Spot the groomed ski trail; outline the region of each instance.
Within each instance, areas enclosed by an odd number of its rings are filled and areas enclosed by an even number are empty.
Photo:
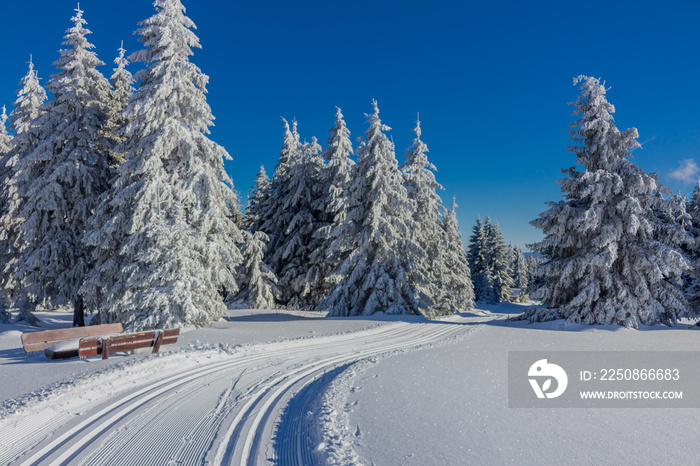
[[[158,369],[140,370],[138,364],[126,369],[115,369],[111,382],[100,390],[99,380],[80,380],[66,393],[51,394],[24,413],[15,413],[0,421],[0,464],[95,465],[211,464],[242,465],[274,464],[291,465],[307,465],[315,462],[307,423],[298,417],[305,414],[312,395],[305,388],[322,378],[336,375],[350,364],[376,356],[432,344],[470,332],[481,319],[452,318],[430,322],[395,322],[361,331],[331,336],[255,345],[230,353],[212,350],[181,352],[146,360],[144,366],[152,365]],[[80,397],[87,390],[91,396]],[[304,396],[294,399],[302,391]]]

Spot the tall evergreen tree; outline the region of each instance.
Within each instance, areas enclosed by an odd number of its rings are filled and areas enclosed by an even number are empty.
[[[688,304],[679,288],[681,275],[690,267],[679,247],[689,239],[678,219],[677,204],[670,198],[671,192],[658,182],[658,176],[647,174],[629,160],[630,150],[639,146],[637,129],[631,128],[624,132],[618,131],[613,118],[614,108],[606,99],[606,89],[597,78],[579,76],[573,83],[581,83],[581,95],[575,103],[575,114],[579,116],[570,133],[575,144],[571,149],[583,171],[574,166],[562,172],[569,176],[559,181],[565,200],[550,204],[550,208],[531,223],[544,231],[545,239],[533,245],[534,249],[548,257],[549,261],[541,266],[547,280],[534,297],[546,303],[549,309],[523,316],[532,320],[562,318],[587,324],[617,324],[635,327],[641,324],[674,323],[679,317],[688,313]]]
[[[493,289],[493,278],[491,274],[491,269],[487,261],[488,244],[487,231],[482,220],[478,217],[472,231],[470,239],[468,254],[468,260],[470,268],[473,287],[476,300],[492,302],[496,299],[489,294]]]
[[[275,297],[279,292],[277,285],[277,278],[264,260],[266,245],[269,238],[265,233],[261,232],[250,233],[244,232],[245,241],[242,252],[244,260],[240,268],[239,275],[240,290],[234,299],[238,304],[255,309],[272,309],[276,307]]]
[[[11,128],[17,136],[18,135],[27,132],[30,128],[32,123],[39,115],[41,111],[41,107],[47,99],[47,95],[40,83],[32,60],[30,56],[29,69],[27,73],[20,82],[20,88],[18,92],[18,97],[13,104],[14,109],[11,113]]]
[[[0,160],[2,160],[6,154],[11,150],[11,137],[7,131],[7,124],[8,116],[7,116],[4,104],[2,108],[2,113],[0,116]],[[0,323],[9,323],[11,317],[6,308],[6,302],[3,296],[0,293]],[[4,265],[3,261],[0,265]]]
[[[90,31],[84,28],[83,10],[76,9],[72,28],[68,29],[63,44],[70,47],[62,50],[56,65],[60,71],[51,77],[47,85],[55,98],[42,106],[41,114],[37,119],[34,137],[40,142],[29,155],[17,161],[15,175],[10,183],[16,188],[20,201],[16,210],[9,212],[10,216],[23,219],[19,231],[21,245],[17,266],[19,293],[15,301],[21,317],[34,322],[31,312],[38,304],[49,307],[74,304],[74,325],[84,325],[82,314],[83,306],[78,291],[86,275],[88,263],[85,250],[80,243],[80,238],[97,201],[106,188],[108,168],[103,150],[111,144],[101,135],[101,128],[107,118],[109,83],[95,67],[103,64],[92,50],[94,46],[87,41],[86,36]]]
[[[265,170],[264,166],[261,166],[259,172],[256,176],[254,185],[251,190],[245,212],[244,221],[244,225],[250,230],[255,225],[259,224],[261,216],[261,211],[269,194],[270,186],[270,180]]]
[[[347,214],[346,193],[351,177],[352,169],[355,164],[351,158],[354,152],[350,138],[350,132],[346,125],[341,109],[337,108],[335,124],[331,130],[327,148],[322,154],[327,163],[321,173],[320,179],[324,186],[324,195],[321,199],[321,209],[323,213],[323,220],[327,223],[337,223],[342,222]]]
[[[508,250],[510,265],[511,275],[514,287],[519,289],[518,302],[528,302],[527,290],[530,280],[530,267],[521,249],[518,245],[511,245]]]
[[[6,108],[3,104],[2,110],[2,114],[0,114],[0,156],[7,154],[11,148],[11,137],[7,130],[7,125],[8,117],[6,112]]]
[[[17,98],[13,104],[15,108],[11,114],[11,128],[14,132],[11,150],[0,156],[0,179],[2,186],[0,193],[0,260],[2,264],[2,288],[7,304],[12,304],[19,287],[15,274],[18,253],[21,244],[19,238],[19,225],[22,219],[15,214],[19,211],[20,198],[16,188],[10,182],[15,174],[18,161],[23,159],[35,149],[39,142],[37,134],[31,130],[35,127],[35,123],[41,113],[41,107],[47,98],[46,92],[41,85],[30,56],[29,68],[27,73],[21,80]],[[28,316],[25,310],[24,317]],[[13,215],[8,214],[13,211]]]
[[[82,290],[89,304],[97,306],[100,322],[122,322],[127,328],[140,329],[189,325],[210,325],[227,311],[219,293],[223,288],[234,295],[238,290],[235,275],[236,269],[243,260],[237,245],[243,242],[242,234],[230,217],[230,208],[239,204],[222,160],[229,157],[224,148],[207,138],[213,117],[205,96],[208,77],[189,61],[193,47],[199,47],[199,40],[192,30],[196,25],[186,16],[181,0],[155,0],[155,15],[140,23],[139,36],[144,48],[131,56],[130,60],[144,63],[148,67],[135,75],[140,85],[122,114],[126,122],[121,133],[124,139],[117,150],[125,157],[109,192],[97,210],[86,238],[95,263],[88,280]]]
[[[509,258],[508,252],[497,224],[491,221],[488,216],[484,223],[478,218],[470,239],[469,256],[469,261],[471,269],[471,277],[474,287],[474,291],[477,300],[491,304],[507,301],[511,298],[513,282],[510,275]]]
[[[692,222],[693,227],[700,229],[700,178],[696,184],[690,199],[687,203],[686,210],[689,215]]]
[[[319,272],[316,305],[325,297],[333,284],[329,278],[347,252],[339,250],[332,254],[328,252],[334,240],[333,234],[334,226],[343,222],[347,215],[347,192],[355,162],[350,158],[353,153],[352,144],[350,140],[350,132],[347,127],[341,109],[337,108],[335,124],[329,132],[330,136],[327,147],[322,156],[327,161],[320,174],[320,180],[322,193],[317,200],[316,208],[319,212],[319,226],[313,235],[310,257],[311,263]]]
[[[311,143],[301,144],[295,121],[291,132],[285,120],[285,139],[276,170],[271,182],[270,193],[265,202],[260,220],[260,230],[266,232],[270,237],[267,260],[272,270],[278,278],[278,286],[280,290],[279,302],[286,307],[305,309],[314,308],[318,303],[318,296],[322,281],[319,269],[310,260],[313,235],[318,227],[320,214],[317,208],[320,191],[319,177],[324,164],[319,154],[320,148],[314,137]]]
[[[430,313],[414,286],[410,282],[412,262],[423,259],[425,253],[413,239],[417,227],[413,219],[413,211],[394,152],[394,146],[384,132],[391,129],[380,121],[378,105],[373,101],[374,113],[367,116],[369,124],[364,143],[358,153],[358,161],[354,177],[348,189],[348,199],[349,207],[346,219],[337,226],[330,252],[341,251],[350,251],[349,255],[342,261],[335,271],[336,283],[328,295],[320,304],[319,309],[335,316],[370,315],[380,311],[389,314],[425,314]]]
[[[445,213],[445,209],[439,196],[437,190],[445,189],[437,182],[434,172],[438,169],[427,159],[428,147],[421,139],[422,132],[419,119],[413,131],[416,135],[411,146],[405,156],[406,160],[401,166],[409,198],[414,204],[413,218],[418,228],[415,233],[417,242],[426,253],[424,260],[418,262],[414,265],[426,279],[423,284],[415,283],[430,299],[436,314],[446,314],[452,312],[454,306],[451,300],[446,284],[448,272],[444,257],[444,251],[443,247],[446,240],[440,219]]]
[[[134,91],[134,79],[132,74],[127,68],[130,62],[125,55],[126,51],[123,46],[123,41],[121,46],[118,50],[118,55],[114,62],[116,66],[113,70],[110,79],[110,83],[112,87],[110,94],[109,120],[106,126],[106,130],[111,137],[115,140],[115,143],[122,142],[123,136],[119,136],[119,129],[127,122],[121,114],[127,106],[129,99]],[[113,148],[110,151],[110,163],[114,166],[121,165],[124,161],[123,155],[118,154]]]
[[[700,180],[698,180],[691,195],[690,199],[686,203],[685,198],[676,195],[680,208],[685,214],[684,228],[693,239],[693,240],[681,247],[686,254],[691,268],[683,276],[683,290],[694,314],[700,314]]]
[[[491,222],[488,217],[485,226],[487,240],[486,259],[490,271],[490,275],[493,281],[492,283],[493,289],[488,294],[487,301],[494,302],[508,302],[512,295],[512,291],[513,281],[511,277],[510,262],[507,248],[503,239],[497,222]]]
[[[452,308],[452,312],[464,311],[473,307],[475,298],[467,254],[462,241],[456,214],[457,201],[453,198],[451,206],[442,219],[442,225],[445,241],[442,250],[445,257],[444,261],[446,270],[445,283]]]
[[[267,250],[274,250],[279,238],[283,236],[283,229],[280,225],[280,216],[284,214],[284,203],[289,193],[286,184],[289,169],[301,158],[301,145],[296,127],[296,121],[293,122],[294,130],[292,130],[286,119],[282,118],[284,129],[283,144],[278,157],[278,162],[275,168],[273,177],[269,181],[261,199],[254,209],[255,214],[249,227],[249,231],[263,231],[271,238]]]

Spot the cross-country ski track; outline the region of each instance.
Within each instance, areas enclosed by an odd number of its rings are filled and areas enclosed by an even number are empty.
[[[286,465],[309,465],[319,460],[305,415],[318,394],[311,388],[338,375],[346,367],[362,360],[438,343],[473,331],[483,319],[454,316],[444,320],[417,322],[397,321],[350,333],[253,345],[226,349],[203,347],[161,355],[78,380],[67,388],[60,388],[0,419],[0,464],[41,465],[79,464],[84,465],[222,464],[241,465],[277,464]]]

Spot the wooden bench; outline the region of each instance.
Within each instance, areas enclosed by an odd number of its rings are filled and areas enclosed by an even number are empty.
[[[21,339],[25,353],[41,351],[46,349],[59,343],[84,337],[121,333],[123,330],[121,323],[69,328],[26,333],[22,334]]]
[[[101,355],[102,359],[108,359],[110,353],[122,352],[136,349],[152,347],[152,353],[157,353],[162,345],[177,343],[180,328],[175,329],[158,330],[102,337],[97,337],[81,338],[79,344],[79,350],[78,355],[81,357],[88,357]]]

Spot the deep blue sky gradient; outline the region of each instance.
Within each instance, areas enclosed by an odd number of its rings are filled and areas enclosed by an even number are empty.
[[[498,220],[506,240],[524,245],[540,238],[542,234],[527,223],[547,208],[545,202],[559,200],[560,169],[573,165],[574,157],[566,150],[572,108],[566,105],[579,94],[571,79],[581,73],[603,78],[611,88],[607,96],[617,109],[616,118],[619,128],[638,127],[644,147],[633,154],[642,169],[659,172],[662,182],[683,194],[692,190],[692,175],[686,182],[669,176],[686,159],[700,159],[700,61],[697,50],[700,43],[700,3],[696,1],[483,2],[455,1],[262,1],[258,2],[183,0],[203,46],[192,59],[211,78],[208,98],[217,121],[211,135],[235,157],[227,166],[243,201],[261,163],[272,173],[281,144],[282,128],[280,117],[298,120],[301,136],[308,140],[315,135],[324,144],[334,120],[335,105],[342,107],[354,139],[366,130],[364,113],[371,112],[371,99],[378,99],[383,121],[391,127],[399,158],[411,143],[414,123],[418,111],[432,162],[437,166],[446,205],[456,195],[459,221],[466,242],[477,214]],[[29,0],[0,3],[4,40],[0,55],[0,104],[13,102],[30,53],[44,85],[50,75],[76,2],[71,0]],[[108,64],[101,69],[109,77],[121,39],[130,53],[141,47],[132,32],[154,11],[150,0],[83,0],[81,4],[99,57]]]

